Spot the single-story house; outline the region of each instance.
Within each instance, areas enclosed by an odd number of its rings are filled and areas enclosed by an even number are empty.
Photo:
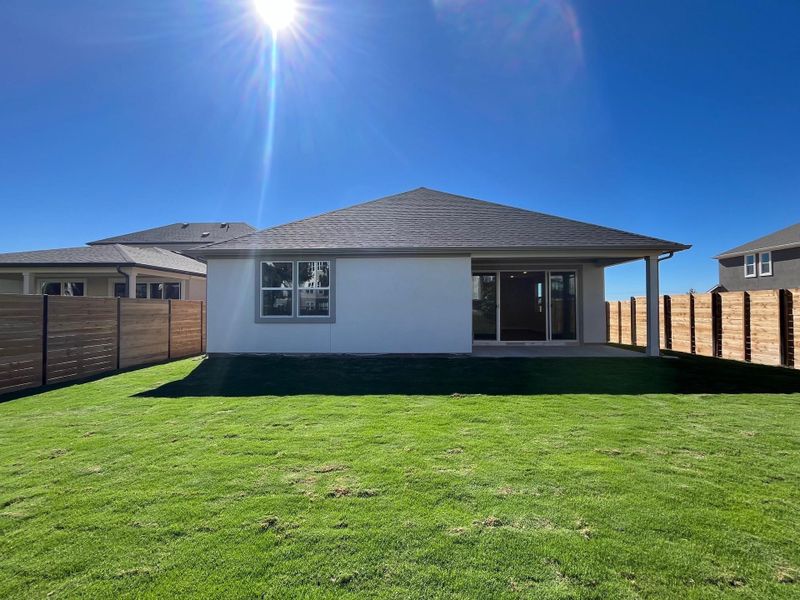
[[[203,262],[181,253],[186,249],[210,243],[224,241],[256,230],[246,223],[176,223],[169,225],[90,242],[88,246],[0,254],[0,293],[143,298],[204,300],[206,267]]]
[[[712,291],[743,291],[800,288],[800,222],[785,228],[728,250],[714,257],[719,263],[719,284]]]
[[[604,268],[637,259],[646,261],[649,326],[648,353],[658,355],[658,268],[660,256],[687,249],[686,245],[461,196],[420,188],[187,251],[208,264],[208,352],[213,353],[470,353],[476,344],[604,344],[606,339]]]
[[[205,300],[206,265],[200,261],[162,248],[140,248],[115,244],[0,254],[0,293],[12,293],[107,297],[126,297]]]

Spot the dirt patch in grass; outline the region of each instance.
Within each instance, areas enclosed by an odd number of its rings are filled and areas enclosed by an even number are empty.
[[[324,465],[314,468],[312,472],[321,474],[344,471],[348,469],[348,467],[344,465],[338,464],[327,464],[329,465]]]

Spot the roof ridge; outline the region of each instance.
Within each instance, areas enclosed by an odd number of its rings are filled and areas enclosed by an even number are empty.
[[[429,188],[420,187],[395,194],[385,196],[335,209],[330,211],[315,214],[310,216],[260,229],[254,231],[228,240],[223,240],[202,246],[198,246],[198,248],[209,248],[253,235],[258,234],[289,225],[293,225],[303,223],[316,218],[342,212],[353,208],[360,207],[406,194],[423,189],[427,190]]]
[[[136,261],[126,250],[126,248],[122,244],[115,243],[113,246],[124,260],[128,262],[135,263]]]
[[[469,200],[487,205],[508,209],[512,209],[531,214],[535,214],[550,218],[582,225],[600,228],[606,230],[656,241],[672,243],[668,240],[663,239],[631,232],[616,228],[597,224],[543,212],[535,210],[527,209],[516,206],[494,202],[472,197],[434,189],[426,188],[418,188],[458,198]]]

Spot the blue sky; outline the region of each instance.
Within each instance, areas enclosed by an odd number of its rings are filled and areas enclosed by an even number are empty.
[[[269,35],[246,0],[103,1],[11,0],[4,3],[0,32],[0,199],[5,227],[0,252],[77,245],[92,239],[176,221],[243,220],[264,227],[422,185],[693,244],[695,248],[662,265],[662,290],[675,293],[708,288],[716,282],[715,253],[800,220],[800,2],[594,0],[305,0],[296,32],[280,37],[275,130],[269,172],[264,159],[269,102]],[[638,264],[608,270],[609,298],[643,293],[643,266]]]

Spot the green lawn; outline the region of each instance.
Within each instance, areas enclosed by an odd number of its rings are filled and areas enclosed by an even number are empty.
[[[0,402],[0,598],[163,597],[626,598],[799,598],[800,587],[800,372],[684,357],[679,359],[601,359],[295,358],[187,360]]]

